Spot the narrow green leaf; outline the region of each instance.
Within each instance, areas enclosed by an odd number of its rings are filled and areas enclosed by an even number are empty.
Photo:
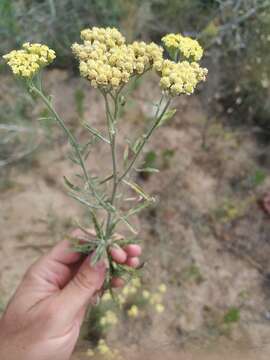
[[[158,173],[159,171],[158,169],[149,167],[145,167],[147,168],[137,169],[139,168],[134,169],[138,172],[143,172],[154,173]]]
[[[132,189],[146,200],[149,201],[151,200],[151,197],[145,193],[143,189],[137,184],[132,182],[126,181],[128,180],[124,180],[122,181]]]
[[[94,212],[91,212],[91,214],[92,218],[96,233],[99,239],[103,239],[104,235],[103,237],[103,232],[101,227]]]
[[[80,192],[82,190],[77,186],[76,186],[69,181],[66,176],[62,177],[64,178],[64,181],[67,187],[76,192]]]
[[[167,110],[160,120],[157,126],[157,128],[161,126],[171,119],[175,114],[177,110],[175,109],[169,109],[171,110]]]
[[[119,219],[124,222],[124,223],[129,229],[132,233],[136,235],[138,232],[137,232],[126,218],[122,216],[119,216]]]
[[[146,201],[129,210],[125,217],[126,218],[140,212],[141,211],[147,207],[151,205],[152,201]]]
[[[107,143],[108,144],[110,144],[110,141],[102,135],[99,132],[99,131],[93,128],[89,125],[85,123],[84,126],[91,134],[95,136],[99,139]]]
[[[138,138],[132,146],[132,150],[134,153],[135,154],[137,153],[141,144],[143,140],[141,137],[139,138]]]
[[[89,202],[84,199],[79,197],[72,193],[69,193],[69,196],[76,200],[82,204],[86,206],[90,209],[100,209],[101,207],[97,205],[91,204]]]

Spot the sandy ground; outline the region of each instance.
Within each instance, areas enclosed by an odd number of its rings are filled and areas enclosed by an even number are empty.
[[[157,164],[161,171],[145,180],[138,176],[137,180],[157,200],[155,208],[146,211],[138,218],[133,219],[135,225],[139,228],[147,260],[144,275],[144,283],[151,288],[163,281],[168,284],[165,313],[160,317],[153,317],[149,326],[143,321],[135,326],[127,323],[108,336],[122,351],[128,359],[203,359],[267,359],[270,354],[269,340],[270,332],[269,312],[270,308],[268,272],[270,267],[269,218],[259,207],[257,201],[269,190],[270,180],[266,167],[266,180],[259,187],[251,186],[247,179],[262,165],[258,163],[258,156],[268,150],[257,144],[255,139],[243,129],[232,130],[224,125],[223,119],[212,124],[208,129],[207,150],[202,149],[202,132],[207,115],[199,99],[194,97],[175,103],[178,113],[170,124],[160,129],[147,147],[147,151],[157,149]],[[68,233],[73,226],[72,218],[84,218],[83,209],[66,195],[62,179],[63,174],[71,178],[75,170],[66,157],[68,146],[56,130],[49,146],[45,144],[27,161],[11,168],[7,176],[12,179],[12,186],[2,190],[0,197],[1,252],[0,275],[0,302],[4,305],[16,287],[27,267],[39,256]],[[74,111],[74,92],[80,85],[78,79],[69,79],[64,72],[54,71],[49,74],[47,86],[54,95],[57,109],[74,129],[78,127],[77,115]],[[145,87],[135,91],[139,106],[136,111],[134,104],[128,104],[129,114],[124,115],[119,142],[119,155],[124,150],[126,136],[140,131],[147,116],[152,111],[151,106],[143,101],[151,91],[154,98],[158,96],[153,90]],[[89,92],[87,88],[84,117],[96,128],[104,129],[101,100],[93,91]],[[110,156],[99,143],[94,154],[89,157],[88,165],[95,173],[101,170],[105,176],[110,170]],[[230,307],[239,308],[241,315],[240,320],[226,328],[223,322],[224,316]],[[91,345],[85,339],[79,345],[73,359],[87,359],[85,352]],[[85,140],[85,134],[77,129],[77,136]],[[168,149],[173,155],[168,159],[164,155]]]

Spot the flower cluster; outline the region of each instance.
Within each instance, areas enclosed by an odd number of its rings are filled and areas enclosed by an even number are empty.
[[[104,316],[101,317],[100,321],[100,325],[103,326],[107,326],[116,325],[118,323],[118,319],[116,313],[110,310],[107,310],[104,315]]]
[[[96,351],[97,349],[96,354],[93,350],[89,349],[86,354],[89,357],[93,357],[96,355],[100,356],[104,359],[113,360],[123,360],[123,358],[118,350],[119,349],[114,349],[110,347],[104,339],[100,339],[97,346]]]
[[[160,84],[161,88],[166,91],[171,95],[174,96],[182,94],[186,94],[189,95],[193,93],[195,89],[199,82],[206,80],[206,76],[208,72],[206,68],[201,68],[199,64],[195,62],[190,63],[186,61],[176,63],[172,61],[168,60],[164,60],[160,74],[161,75]]]
[[[23,45],[23,49],[19,50],[14,50],[7,54],[3,56],[3,57],[11,68],[14,74],[26,78],[31,78],[43,67],[51,63],[55,58],[55,52],[45,45],[39,44],[35,44],[25,43]]]
[[[92,86],[108,89],[116,89],[128,82],[133,75],[139,75],[152,68],[157,71],[161,78],[160,83],[161,88],[166,91],[169,95],[174,96],[182,94],[192,94],[199,82],[206,80],[207,70],[200,67],[198,63],[203,54],[203,50],[197,41],[179,34],[169,34],[162,38],[163,42],[168,49],[178,50],[186,59],[190,59],[193,62],[185,61],[177,63],[163,58],[163,48],[154,43],[148,43],[135,41],[131,44],[127,44],[123,35],[116,28],[100,28],[94,27],[91,29],[86,29],[81,32],[82,44],[73,44],[72,48],[73,52],[79,61],[79,66],[81,75],[89,80]]]
[[[122,85],[128,82],[131,77],[135,74],[141,74],[155,64],[155,66],[161,68],[163,49],[154,43],[148,44],[141,42],[136,42],[127,45],[123,36],[116,28],[98,28],[94,27],[93,29],[86,29],[81,32],[81,37],[84,44],[73,44],[72,49],[73,53],[79,60],[79,66],[81,75],[89,80],[93,87],[117,88]]]
[[[139,74],[141,74],[148,69],[152,67],[152,65],[155,70],[160,70],[162,65],[163,59],[163,48],[152,42],[148,44],[144,42],[140,42],[134,41],[130,46],[134,53],[134,70]]]
[[[202,60],[201,59],[203,55],[203,50],[198,41],[193,39],[189,37],[185,37],[180,34],[168,34],[162,38],[162,41],[167,49],[170,50],[179,50],[181,55],[187,59],[190,59],[196,61]]]

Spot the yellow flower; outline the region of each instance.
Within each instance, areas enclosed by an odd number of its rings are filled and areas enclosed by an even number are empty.
[[[176,63],[169,60],[164,60],[160,74],[161,75],[160,84],[161,88],[173,96],[184,94],[189,95],[193,93],[200,81],[206,81],[207,69],[201,68],[199,64],[194,62],[190,63],[186,61]]]
[[[107,319],[104,315],[102,318],[101,316],[100,323],[101,326],[106,326],[107,324]]]
[[[127,311],[129,317],[133,317],[134,318],[138,317],[139,313],[139,310],[137,306],[136,305],[132,305],[130,309],[128,311],[128,313]]]
[[[167,289],[167,286],[164,284],[160,284],[158,288],[159,292],[164,293],[166,293]]]
[[[141,286],[141,282],[139,278],[134,278],[131,280],[131,284],[136,288],[140,288]]]
[[[104,339],[100,339],[98,343],[97,349],[100,354],[102,355],[106,355],[110,353],[110,349],[108,345],[106,343]]]
[[[108,310],[105,315],[107,320],[107,323],[112,325],[116,325],[118,322],[117,316],[116,315],[113,311],[109,310]]]
[[[193,39],[189,37],[185,37],[180,34],[168,34],[161,39],[164,44],[168,49],[179,50],[180,52],[185,58],[195,60],[193,61],[198,61],[202,58],[203,54],[203,49],[198,42],[198,41]]]
[[[163,313],[165,309],[163,305],[159,303],[160,304],[156,304],[155,309],[157,312],[158,313]]]
[[[178,49],[179,43],[181,36],[180,34],[168,34],[161,39],[164,44],[167,48],[173,48]]]
[[[107,292],[103,295],[102,300],[105,302],[107,302],[112,300],[112,297],[110,292]]]
[[[143,290],[142,295],[144,299],[148,300],[150,297],[150,292],[146,290]]]
[[[2,57],[7,61],[7,64],[11,67],[13,74],[26,78],[31,78],[43,67],[51,63],[55,58],[55,52],[45,45],[39,44],[35,44],[25,43],[23,45],[23,49],[19,50],[14,50],[7,54]]]
[[[81,33],[81,37],[83,44],[72,44],[72,50],[75,56],[79,61],[80,72],[83,77],[87,78],[94,87],[98,87],[112,89],[118,88],[128,82],[133,75],[141,74],[153,67],[158,70],[161,69],[163,49],[154,43],[147,44],[144,42],[135,42],[126,46],[124,37],[116,28],[100,28],[94,27],[91,29],[84,29]]]

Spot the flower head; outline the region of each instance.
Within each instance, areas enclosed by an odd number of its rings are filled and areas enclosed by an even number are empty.
[[[84,44],[73,44],[72,49],[74,55],[78,58],[81,75],[89,80],[93,87],[117,88],[128,82],[133,75],[142,74],[153,66],[160,67],[163,59],[162,57],[163,49],[154,43],[147,44],[144,42],[136,42],[126,45],[124,36],[115,28],[94,28],[90,29],[86,29],[81,32],[81,37]]]
[[[156,304],[155,308],[156,312],[161,314],[162,313],[164,312],[165,308],[163,304],[159,303],[157,304]]]
[[[23,45],[23,49],[19,50],[14,50],[7,54],[3,56],[3,57],[11,68],[14,74],[26,78],[31,78],[43,67],[51,63],[55,58],[55,52],[45,45],[39,44],[35,44],[25,43]]]
[[[130,309],[128,311],[128,313],[127,311],[129,317],[133,317],[134,318],[138,317],[139,313],[139,310],[137,306],[136,305],[132,305]]]
[[[99,28],[95,27],[91,29],[86,29],[81,32],[81,37],[83,41],[83,44],[73,44],[72,51],[79,61],[79,66],[81,75],[89,80],[93,87],[108,87],[117,88],[121,85],[128,82],[134,70],[134,54],[131,48],[125,44],[125,39],[121,33],[115,28]]]
[[[203,49],[198,42],[198,41],[193,39],[189,37],[185,37],[180,34],[168,34],[162,38],[162,42],[163,42],[166,48],[174,50],[179,50],[181,54],[184,58],[196,61],[202,60],[201,59],[203,55]]]
[[[160,293],[166,293],[167,289],[167,286],[166,285],[162,283],[162,284],[159,285],[158,289]]]
[[[206,80],[206,76],[208,72],[206,68],[201,68],[199,64],[195,62],[190,63],[186,61],[181,62],[177,63],[169,60],[165,60],[162,65],[160,73],[161,76],[160,83],[161,88],[166,91],[171,95],[174,96],[182,94],[185,94],[189,95],[193,93],[195,89],[199,82]]]

